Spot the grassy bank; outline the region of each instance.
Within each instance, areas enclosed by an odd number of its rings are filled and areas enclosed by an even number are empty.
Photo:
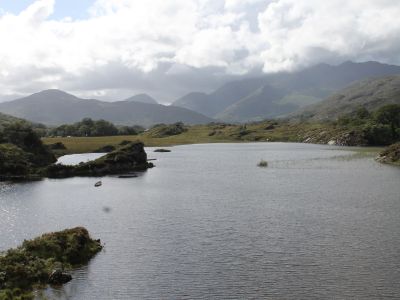
[[[84,153],[93,152],[102,147],[107,145],[118,146],[123,140],[132,141],[140,140],[147,146],[167,146],[187,144],[206,143],[241,142],[267,141],[274,142],[278,141],[291,142],[327,143],[332,138],[345,132],[344,128],[339,128],[330,124],[311,124],[307,123],[295,124],[284,122],[264,122],[260,123],[243,125],[234,125],[218,124],[187,126],[185,131],[179,134],[173,135],[169,135],[161,137],[157,129],[152,129],[139,135],[130,136],[90,137],[65,137],[43,138],[44,144],[53,144],[59,142],[63,143],[66,148],[65,153]]]

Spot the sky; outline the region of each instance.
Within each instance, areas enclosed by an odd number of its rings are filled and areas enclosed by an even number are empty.
[[[162,103],[169,103],[188,92],[197,91],[209,92],[228,81],[244,77],[284,71],[292,72],[319,63],[337,64],[344,61],[375,61],[400,65],[400,1],[392,0],[174,0],[0,0],[0,101],[13,99],[49,88],[58,88],[82,97],[95,98],[111,101],[120,100],[139,93],[147,93]]]

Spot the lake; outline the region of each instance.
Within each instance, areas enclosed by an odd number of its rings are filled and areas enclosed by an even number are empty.
[[[73,272],[73,281],[58,289],[49,289],[45,292],[50,299],[352,299],[400,299],[400,169],[375,162],[372,157],[357,154],[352,149],[319,145],[280,143],[250,143],[246,144],[204,144],[171,147],[172,153],[153,153],[154,148],[147,148],[148,158],[156,158],[155,167],[135,178],[121,179],[114,177],[102,177],[103,186],[95,189],[94,184],[100,178],[73,178],[13,184],[0,183],[0,250],[8,249],[43,233],[78,226],[86,226],[94,238],[100,238],[106,247],[88,265]],[[269,162],[268,168],[260,168],[256,165],[262,158]],[[74,157],[69,157],[67,161],[74,161]]]

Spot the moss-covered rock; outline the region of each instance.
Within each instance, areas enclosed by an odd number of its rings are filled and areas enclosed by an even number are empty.
[[[46,234],[32,240],[27,240],[18,248],[9,250],[0,257],[0,299],[30,299],[31,295],[26,293],[36,287],[45,285],[50,283],[54,283],[54,273],[63,274],[64,278],[69,276],[64,272],[70,270],[74,267],[87,263],[92,257],[102,249],[101,241],[92,239],[86,229],[82,227],[75,228]]]
[[[148,133],[148,135],[154,138],[161,138],[180,134],[187,131],[187,129],[184,125],[183,123],[179,122],[178,123],[172,124],[171,125],[161,124],[155,125]]]

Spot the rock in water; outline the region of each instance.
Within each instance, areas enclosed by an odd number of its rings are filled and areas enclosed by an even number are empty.
[[[154,152],[171,152],[171,150],[167,149],[161,149],[163,148],[154,150]]]
[[[59,285],[64,284],[72,280],[72,276],[69,274],[65,272],[64,272],[60,269],[56,269],[54,270],[53,270],[49,277],[49,283],[52,284]]]

